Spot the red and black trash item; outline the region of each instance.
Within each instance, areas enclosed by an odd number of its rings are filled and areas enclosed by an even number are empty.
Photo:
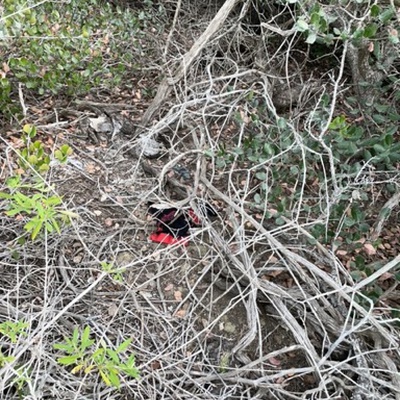
[[[169,245],[178,244],[188,245],[189,228],[201,226],[203,217],[196,214],[192,208],[186,209],[181,209],[160,205],[156,205],[153,203],[148,203],[148,214],[151,215],[156,222],[156,231],[151,234],[149,238],[152,242],[161,243]],[[200,203],[198,206],[199,211],[206,217],[213,217],[217,216],[215,209],[207,203]]]

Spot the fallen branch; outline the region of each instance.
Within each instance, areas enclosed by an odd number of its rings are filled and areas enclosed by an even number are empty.
[[[152,103],[148,108],[142,120],[142,126],[146,126],[152,118],[154,114],[160,107],[169,94],[173,86],[183,78],[187,70],[197,57],[213,35],[222,27],[229,14],[239,1],[240,0],[226,0],[225,2],[218,12],[209,24],[207,28],[184,56],[179,66],[172,75],[172,77],[164,77],[158,88],[157,93]]]

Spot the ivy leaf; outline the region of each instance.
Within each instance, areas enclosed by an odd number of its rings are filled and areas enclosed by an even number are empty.
[[[311,44],[315,43],[315,42],[317,38],[317,36],[315,32],[310,31],[306,40],[306,43]]]
[[[299,19],[296,24],[297,29],[299,32],[303,32],[308,30],[309,29],[309,25],[308,24],[305,20],[301,19]]]

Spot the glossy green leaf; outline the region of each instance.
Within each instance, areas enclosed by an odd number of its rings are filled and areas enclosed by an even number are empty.
[[[364,37],[368,38],[372,38],[375,37],[378,27],[378,25],[374,24],[369,24],[371,25],[367,25],[364,29]]]
[[[377,17],[379,15],[380,11],[380,7],[376,4],[375,4],[371,6],[370,13],[372,17]]]
[[[299,19],[296,24],[296,27],[298,31],[302,32],[307,31],[309,27],[307,22],[305,20],[301,19]]]

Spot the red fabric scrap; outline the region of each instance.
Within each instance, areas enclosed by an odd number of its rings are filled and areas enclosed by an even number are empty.
[[[186,237],[175,238],[170,234],[162,232],[159,233],[155,232],[150,235],[149,239],[153,242],[170,245],[178,244],[182,244],[186,247],[189,243],[189,239]]]

